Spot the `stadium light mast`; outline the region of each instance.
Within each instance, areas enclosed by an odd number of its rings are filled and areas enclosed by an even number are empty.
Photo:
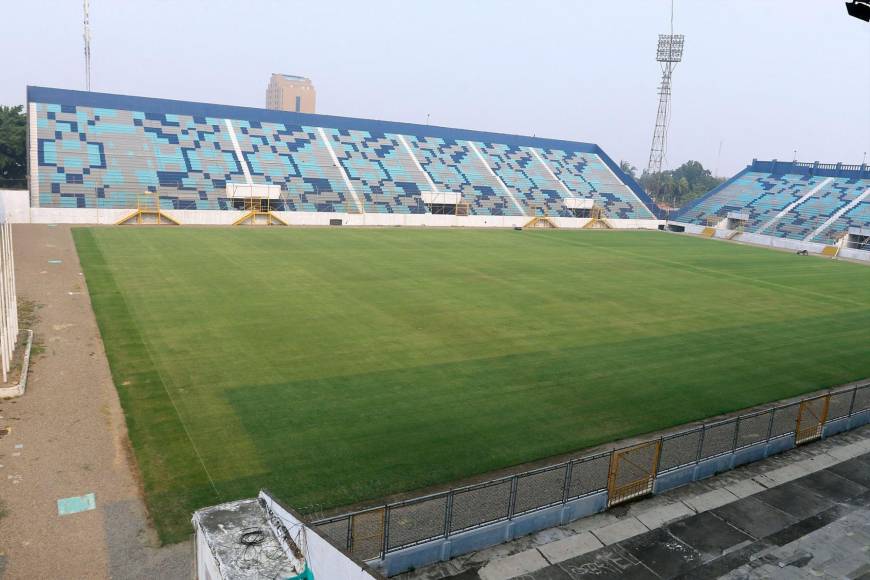
[[[89,0],[83,0],[83,13],[84,17],[83,21],[84,31],[83,35],[84,43],[85,71],[85,85],[87,91],[91,91],[91,66],[90,59],[91,55],[90,44],[89,5]]]
[[[684,35],[678,34],[673,34],[673,1],[671,7],[671,21],[670,34],[659,34],[658,41],[656,59],[661,65],[662,77],[659,89],[659,102],[657,116],[647,169],[647,173],[660,173],[666,150],[671,98],[671,79],[673,71],[682,58],[684,42]]]

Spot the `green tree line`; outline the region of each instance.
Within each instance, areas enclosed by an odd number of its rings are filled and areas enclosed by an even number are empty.
[[[0,188],[26,187],[26,134],[27,120],[22,106],[6,106],[0,105]]]
[[[700,197],[726,180],[724,178],[716,177],[698,161],[690,160],[675,169],[654,173],[643,172],[639,179],[636,175],[637,169],[629,163],[625,161],[620,162],[621,169],[637,179],[646,192],[662,207],[678,208]]]

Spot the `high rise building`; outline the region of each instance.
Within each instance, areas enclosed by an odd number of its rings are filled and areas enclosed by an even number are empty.
[[[308,113],[315,113],[316,92],[313,84],[309,78],[292,75],[273,73],[266,91],[266,109]]]

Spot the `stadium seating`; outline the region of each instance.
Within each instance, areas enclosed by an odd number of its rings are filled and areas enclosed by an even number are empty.
[[[674,221],[705,226],[733,212],[749,214],[744,226],[745,231],[778,237],[832,244],[851,227],[870,227],[870,194],[864,197],[865,192],[870,191],[870,169],[866,166],[850,166],[828,164],[766,161],[757,161],[718,188],[671,216]]]
[[[242,121],[232,121],[243,158],[247,162],[253,183],[279,184],[282,194],[279,206],[289,211],[315,211],[332,212],[351,211],[355,203],[339,171],[332,162],[327,148],[312,127]]]
[[[408,139],[415,155],[440,191],[462,194],[463,201],[471,203],[472,213],[478,215],[522,215],[520,211],[508,195],[504,193],[502,185],[493,177],[473,151],[469,143],[439,138],[413,137]]]
[[[570,211],[565,207],[563,189],[531,151],[521,147],[490,143],[475,143],[478,149],[498,177],[511,192],[514,198],[525,208],[528,215],[543,216],[557,216],[570,217]]]
[[[751,216],[745,227],[746,231],[756,231],[762,227],[790,204],[799,200],[801,196],[824,179],[798,175],[773,175],[755,172],[750,172],[736,179],[716,195],[706,199],[679,216],[682,221],[706,224],[709,218],[725,218],[729,212],[745,211]]]
[[[866,198],[849,209],[835,222],[817,235],[811,241],[823,243],[832,243],[851,228],[870,228],[870,199]],[[870,187],[870,183],[865,180],[865,188]]]
[[[135,208],[145,197],[165,209],[224,210],[239,206],[227,194],[228,184],[277,184],[281,195],[270,202],[273,209],[301,212],[424,214],[431,211],[423,194],[456,193],[470,216],[571,216],[566,197],[593,197],[609,218],[653,219],[652,203],[634,182],[627,179],[596,145],[405,124],[52,89],[28,87],[28,106],[34,111],[37,163],[31,169],[31,205],[48,208]]]
[[[562,150],[546,148],[539,151],[542,157],[550,167],[556,177],[572,191],[573,195],[584,198],[593,198],[598,206],[604,208],[607,217],[625,219],[654,219],[649,206],[640,201],[633,190],[617,178],[605,165],[599,156],[582,152],[570,152]]]
[[[863,180],[835,179],[823,187],[807,200],[786,214],[777,223],[770,235],[795,239],[804,239],[818,228],[841,208],[848,204],[864,191],[870,185]]]

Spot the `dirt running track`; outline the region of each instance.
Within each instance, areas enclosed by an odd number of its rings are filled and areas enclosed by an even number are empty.
[[[191,578],[192,556],[190,542],[158,549],[155,535],[147,522],[144,504],[137,483],[135,465],[128,453],[126,428],[71,236],[70,226],[22,225],[13,226],[18,299],[37,302],[36,342],[44,348],[31,365],[26,394],[18,399],[0,400],[0,427],[11,426],[12,431],[0,439],[0,579],[157,578]],[[97,509],[59,517],[56,500],[94,492]]]

